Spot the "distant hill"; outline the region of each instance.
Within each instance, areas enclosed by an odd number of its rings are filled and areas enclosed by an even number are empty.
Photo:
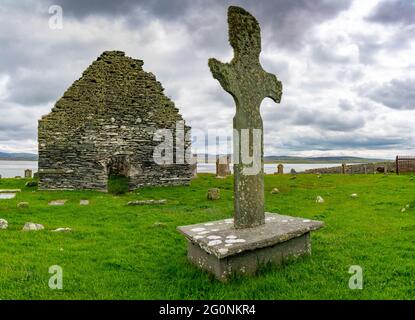
[[[285,156],[264,156],[264,162],[269,163],[315,163],[317,164],[322,163],[343,163],[341,162],[350,163],[365,163],[380,162],[393,161],[391,160],[385,159],[365,158],[349,156],[339,156],[317,157],[307,157]],[[204,154],[198,154],[198,162],[204,162],[206,155]],[[211,154],[207,155],[209,162],[215,162],[216,156]]]
[[[339,156],[317,157],[306,157],[284,156],[264,156],[264,162],[268,162],[274,163],[278,162],[287,163],[344,163],[342,162],[349,163],[363,163],[382,162],[391,161],[393,160],[384,159],[366,158],[347,156]]]
[[[0,152],[0,160],[19,161],[36,161],[39,159],[38,158],[37,154],[25,153],[10,153]]]
[[[362,158],[358,157],[346,156],[315,157],[307,157],[285,156],[264,156],[264,162],[269,163],[343,163],[341,162],[350,163],[363,163],[380,162],[391,161],[393,160],[382,159]],[[0,152],[0,160],[27,161],[37,161],[38,159],[37,154],[27,153],[10,153]],[[198,162],[204,162],[205,158],[205,154],[198,154]],[[208,155],[209,162],[215,162],[216,156],[211,154]]]

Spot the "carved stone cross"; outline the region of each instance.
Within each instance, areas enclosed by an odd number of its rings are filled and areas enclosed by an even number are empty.
[[[233,119],[234,137],[234,181],[234,220],[235,228],[245,228],[254,227],[265,223],[264,204],[263,143],[263,124],[260,112],[260,104],[266,96],[279,103],[282,95],[282,85],[275,75],[265,72],[261,66],[259,60],[261,49],[260,27],[256,19],[249,13],[240,7],[230,6],[228,10],[229,41],[234,51],[234,57],[230,63],[223,63],[213,58],[209,59],[209,66],[214,78],[218,80],[225,91],[231,94],[236,104],[236,113]],[[254,157],[252,163],[247,163],[243,161],[248,156]],[[254,163],[259,163],[258,170],[253,169]],[[249,151],[249,156],[244,151],[244,143]],[[244,141],[244,137],[249,137],[249,141]],[[259,149],[258,154],[254,151]]]

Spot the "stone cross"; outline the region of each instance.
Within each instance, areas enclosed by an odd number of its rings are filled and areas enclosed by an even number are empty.
[[[225,91],[231,94],[236,104],[236,113],[233,119],[234,137],[234,179],[234,221],[235,228],[246,228],[258,226],[265,223],[264,204],[263,141],[263,124],[260,112],[260,104],[265,97],[269,97],[276,102],[280,102],[282,91],[282,85],[275,75],[265,72],[260,64],[259,57],[261,50],[261,43],[260,28],[256,19],[249,13],[240,7],[230,6],[228,10],[229,41],[234,51],[234,57],[230,63],[223,63],[213,58],[209,59],[209,66],[214,78],[218,80]],[[254,173],[248,173],[246,169],[253,166],[242,161],[245,156],[242,151],[244,143],[248,144],[249,156],[254,156],[253,163],[260,163],[260,168]],[[243,140],[243,132],[249,130],[249,142]],[[254,146],[254,131],[261,134]],[[259,154],[254,153],[254,148],[260,148]]]

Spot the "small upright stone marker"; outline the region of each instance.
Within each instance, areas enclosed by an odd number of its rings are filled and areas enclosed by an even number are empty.
[[[277,174],[283,174],[284,172],[284,168],[283,164],[279,164],[277,167]]]
[[[193,163],[191,164],[192,178],[197,178],[197,156],[195,153],[193,156]]]
[[[230,165],[230,157],[228,156],[224,157],[218,157],[218,159],[216,161],[216,177],[219,178],[224,178],[230,175],[231,174]]]
[[[216,200],[220,199],[220,189],[216,188],[212,188],[208,190],[207,199],[212,200]]]
[[[32,170],[28,169],[27,168],[24,172],[24,177],[27,178],[32,178]]]
[[[269,262],[279,264],[288,258],[311,254],[310,231],[317,230],[323,226],[322,222],[267,213],[264,212],[263,130],[263,125],[260,113],[260,104],[266,96],[277,102],[281,101],[282,85],[275,75],[268,73],[262,69],[259,59],[261,48],[260,26],[252,15],[240,7],[231,6],[228,10],[229,40],[234,50],[234,57],[230,63],[222,63],[215,59],[209,59],[209,66],[214,78],[218,80],[225,91],[232,95],[236,104],[236,113],[233,120],[234,134],[234,219],[228,219],[212,222],[178,227],[179,231],[186,236],[188,243],[188,258],[196,265],[212,273],[220,280],[226,280],[231,273],[254,274],[260,264]],[[252,161],[244,161],[251,156]]]

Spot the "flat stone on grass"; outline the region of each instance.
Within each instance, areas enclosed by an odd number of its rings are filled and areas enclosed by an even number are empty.
[[[78,204],[83,205],[89,205],[89,200],[80,200],[80,203]]]
[[[60,199],[58,200],[54,200],[49,202],[48,205],[53,206],[61,206],[63,205],[68,201],[64,199]]]
[[[24,224],[23,231],[34,231],[43,230],[44,228],[44,226],[40,224],[37,224],[32,222],[28,222]]]
[[[68,232],[72,231],[72,229],[67,227],[63,228],[58,228],[54,230],[51,231],[53,232]]]
[[[142,200],[130,201],[126,204],[129,206],[146,205],[151,205],[164,204],[168,201],[164,199],[160,199],[162,200]]]
[[[29,205],[29,203],[27,202],[19,202],[17,205],[18,208],[27,208]]]
[[[325,201],[321,196],[317,196],[316,199],[316,203],[324,203]]]
[[[0,193],[0,199],[11,199],[15,198],[16,194],[17,193]]]
[[[279,189],[277,188],[273,188],[271,192],[271,194],[276,194],[280,193]]]
[[[3,193],[14,193],[21,192],[21,189],[0,189],[0,194]]]

